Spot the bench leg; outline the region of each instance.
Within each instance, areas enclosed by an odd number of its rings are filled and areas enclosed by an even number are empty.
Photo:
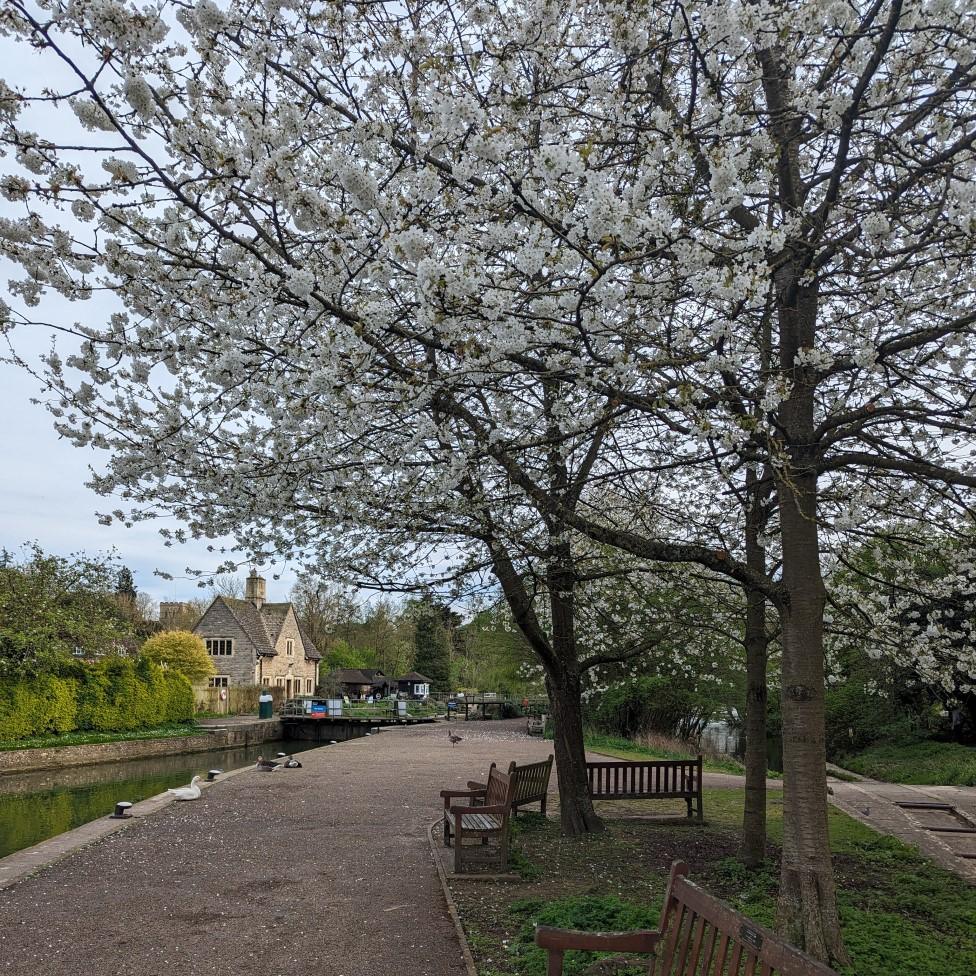
[[[445,810],[443,821],[443,841],[445,847],[451,847],[451,842],[450,817],[449,811]]]
[[[696,798],[697,814],[697,819],[699,823],[703,823],[703,800],[702,793],[699,791]]]
[[[687,810],[687,816],[690,820],[693,817],[692,800],[691,796],[686,798]]]
[[[545,817],[547,812],[547,797],[543,796],[540,807],[540,812],[543,817]]]
[[[454,833],[454,869],[456,874],[461,873],[462,869],[461,855],[462,853],[462,828],[460,815],[458,815]]]

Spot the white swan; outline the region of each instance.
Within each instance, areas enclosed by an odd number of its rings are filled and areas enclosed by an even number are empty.
[[[201,777],[197,775],[193,777],[189,785],[185,787],[173,788],[168,789],[167,792],[172,795],[176,800],[187,801],[198,799],[201,795],[201,789],[197,784]]]

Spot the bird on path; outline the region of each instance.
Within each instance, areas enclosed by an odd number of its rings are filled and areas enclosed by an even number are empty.
[[[449,731],[449,740],[453,746],[462,741],[463,741],[462,737],[458,735],[453,732]]]
[[[270,772],[282,768],[281,764],[271,760],[267,760],[260,756],[259,755],[254,768],[259,771]]]
[[[168,789],[167,792],[172,795],[176,800],[183,801],[197,800],[201,795],[201,789],[197,784],[201,777],[197,775],[193,777],[188,786]]]

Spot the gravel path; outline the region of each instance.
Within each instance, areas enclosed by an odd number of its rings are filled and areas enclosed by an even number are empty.
[[[463,960],[424,833],[441,811],[440,788],[462,788],[469,778],[483,778],[489,763],[543,759],[552,744],[525,736],[523,721],[452,724],[464,740],[452,748],[443,723],[393,731],[301,754],[303,768],[265,774],[249,771],[209,788],[198,802],[173,804],[106,837],[0,892],[0,973],[39,976],[146,976],[210,974],[253,976],[464,976]]]

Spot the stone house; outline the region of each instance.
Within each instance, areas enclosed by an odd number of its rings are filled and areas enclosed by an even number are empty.
[[[320,654],[299,622],[291,603],[270,603],[266,601],[266,581],[252,571],[246,583],[245,599],[217,596],[193,628],[193,632],[204,640],[218,673],[208,680],[212,687],[258,686],[283,688],[286,697],[313,694],[317,683]]]

